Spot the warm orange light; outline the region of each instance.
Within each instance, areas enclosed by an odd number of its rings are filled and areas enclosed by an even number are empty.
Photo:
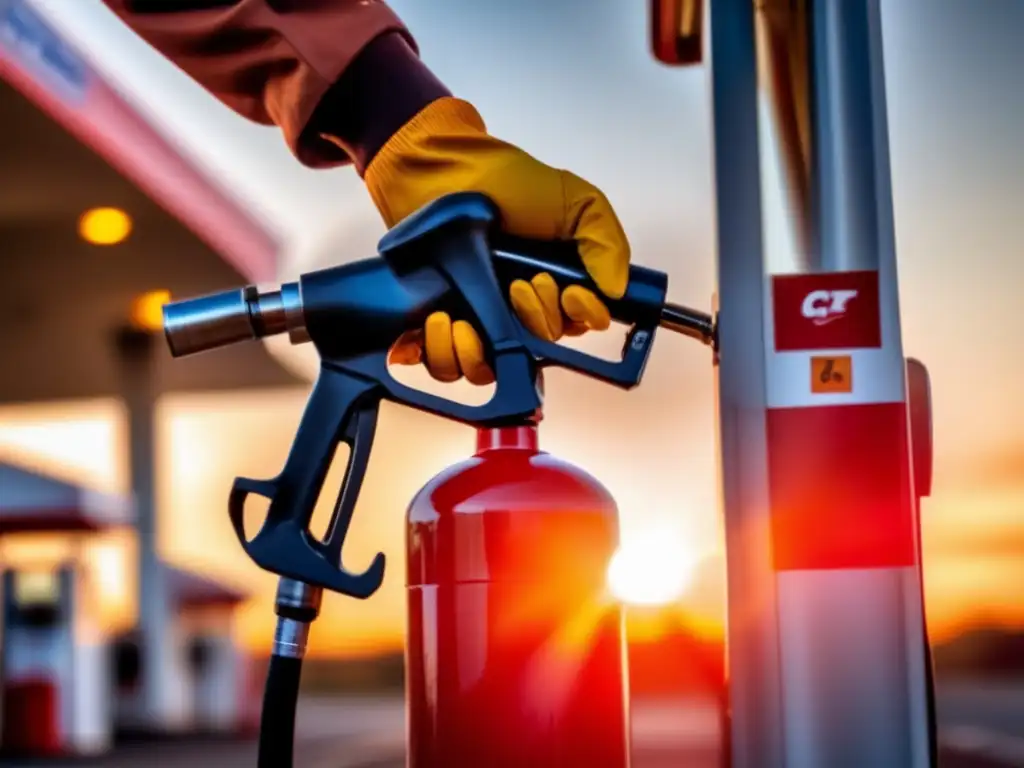
[[[97,546],[93,549],[94,564],[93,572],[102,597],[113,600],[120,601],[127,599],[127,583],[124,565],[124,553],[122,548],[105,543]]]
[[[111,207],[98,207],[86,211],[79,220],[79,234],[86,241],[95,245],[115,245],[125,240],[129,235],[132,229],[132,221],[127,213],[119,209]]]
[[[652,530],[622,545],[612,558],[608,570],[608,586],[615,598],[624,603],[643,606],[661,606],[678,602],[693,581],[696,564],[693,553],[687,552],[678,540],[666,532]]]
[[[140,329],[150,331],[157,331],[163,328],[162,307],[171,301],[171,293],[166,290],[154,290],[142,294],[133,301],[130,314],[132,325]]]

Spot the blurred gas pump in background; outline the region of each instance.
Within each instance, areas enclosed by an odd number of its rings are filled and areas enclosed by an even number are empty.
[[[39,755],[99,754],[109,748],[112,736],[110,675],[108,671],[107,649],[90,608],[95,602],[88,593],[90,585],[81,565],[65,564],[58,568],[6,570],[3,575],[3,643],[2,647],[3,691],[3,749],[6,754]]]

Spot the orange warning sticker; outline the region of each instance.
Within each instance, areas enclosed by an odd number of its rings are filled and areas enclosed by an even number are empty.
[[[811,356],[811,393],[852,393],[852,356],[839,356],[827,357]]]

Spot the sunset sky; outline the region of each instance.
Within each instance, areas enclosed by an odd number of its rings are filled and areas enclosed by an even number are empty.
[[[1024,70],[1024,4],[1016,0],[882,0],[905,352],[926,362],[933,375],[937,480],[923,512],[928,608],[937,637],[978,620],[1024,624],[1024,406],[1017,395],[1024,377],[1024,317],[1019,296],[1024,288],[1024,91],[1018,78]],[[671,299],[706,308],[714,288],[713,206],[706,71],[660,68],[647,53],[646,16],[633,0],[520,0],[516,3],[396,0],[392,4],[416,34],[425,59],[456,94],[476,103],[493,133],[597,183],[613,201],[630,237],[637,262],[669,272]],[[543,446],[599,476],[619,501],[626,540],[657,530],[689,558],[701,561],[685,599],[687,607],[713,619],[723,614],[710,356],[690,341],[661,335],[642,388],[625,394],[559,371],[548,377]],[[335,261],[369,254],[383,229],[357,177],[349,170],[314,173],[293,161],[274,131],[248,124],[221,106],[117,23],[97,0],[40,0],[36,2],[188,150],[225,179],[295,249],[281,277],[323,257],[309,245],[331,232]],[[178,395],[161,403],[161,529],[168,558],[255,588],[263,595],[243,612],[242,633],[254,644],[268,644],[272,614],[266,600],[275,580],[248,563],[230,532],[224,503],[233,476],[273,477],[284,460],[307,393],[302,389],[230,396]],[[330,598],[313,639],[318,650],[362,651],[398,642],[403,625],[402,518],[407,499],[435,472],[471,452],[470,430],[394,406],[384,407],[366,487],[352,529],[349,568],[364,567],[379,548],[391,558],[385,588],[368,602]],[[124,490],[118,407],[110,402],[0,410],[0,453],[112,490]],[[116,576],[117,556],[97,555]],[[769,196],[767,232],[778,214]],[[590,339],[591,348],[612,346],[608,340]]]

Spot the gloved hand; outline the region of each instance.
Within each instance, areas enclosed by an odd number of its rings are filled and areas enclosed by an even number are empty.
[[[388,140],[368,166],[363,177],[373,200],[389,228],[433,199],[452,192],[475,191],[488,195],[500,209],[504,229],[512,235],[545,240],[576,240],[583,264],[601,291],[611,298],[621,298],[627,286],[630,252],[625,232],[606,198],[598,189],[573,174],[547,166],[521,150],[488,135],[481,117],[469,103],[449,96],[432,102]],[[404,334],[391,351],[390,362],[409,365],[424,362],[434,378],[447,382],[458,380],[463,375],[473,384],[493,383],[494,375],[485,361],[482,341],[469,323],[438,312],[428,317],[423,330]],[[611,315],[599,297],[582,286],[570,286],[561,295],[551,275],[540,273],[529,282],[518,280],[510,286],[510,299],[515,312],[530,331],[549,341],[609,327]]]

